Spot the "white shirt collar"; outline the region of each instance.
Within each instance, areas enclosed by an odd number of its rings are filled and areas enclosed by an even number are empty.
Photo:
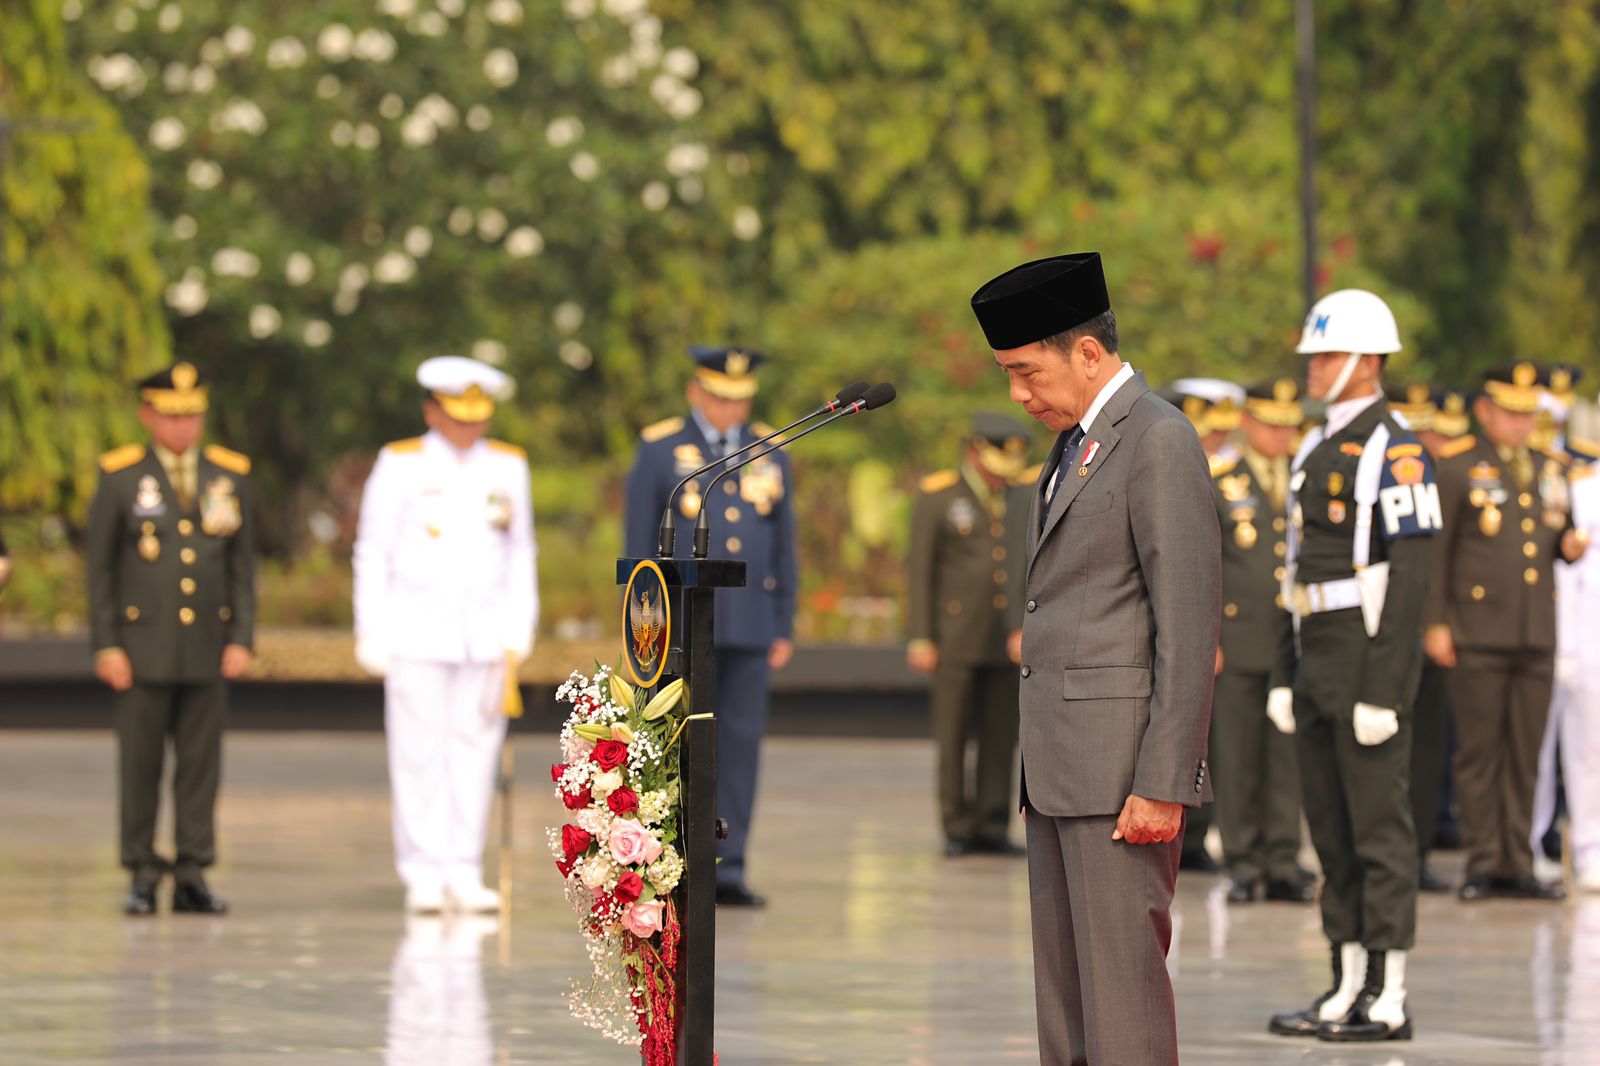
[[[726,438],[729,451],[735,450],[739,447],[740,433],[739,427],[734,427],[725,434],[718,432],[709,422],[698,409],[691,407],[690,412],[692,417],[705,439],[710,442]]]
[[[1096,418],[1112,397],[1135,373],[1131,364],[1124,362],[1119,370],[1100,391],[1079,423],[1087,435]]]
[[[1382,399],[1382,392],[1377,392],[1371,395],[1338,402],[1328,406],[1324,434],[1325,438],[1334,436],[1348,426],[1364,411],[1374,403]]]

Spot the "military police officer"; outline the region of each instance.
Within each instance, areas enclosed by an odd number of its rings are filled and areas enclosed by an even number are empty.
[[[1328,402],[1326,425],[1306,436],[1290,470],[1290,540],[1283,592],[1293,616],[1293,639],[1281,642],[1279,677],[1293,673],[1293,688],[1275,688],[1268,696],[1271,714],[1293,705],[1306,817],[1325,877],[1321,898],[1322,925],[1333,951],[1334,985],[1307,1009],[1273,1016],[1271,1032],[1339,1041],[1403,1039],[1412,1032],[1405,987],[1406,956],[1414,941],[1418,865],[1409,791],[1411,708],[1421,664],[1420,636],[1432,538],[1440,528],[1438,496],[1431,463],[1418,439],[1391,416],[1381,390],[1381,370],[1387,355],[1401,350],[1397,327],[1388,305],[1370,291],[1341,289],[1313,305],[1297,350],[1309,357],[1307,395]]]
[[[483,883],[482,856],[492,800],[496,761],[506,732],[505,702],[518,664],[531,653],[538,612],[530,473],[523,448],[485,437],[497,403],[511,396],[514,382],[497,368],[461,356],[440,356],[425,360],[417,370],[428,434],[391,443],[382,450],[364,489],[354,555],[356,654],[364,669],[385,679],[385,722],[393,803],[393,835],[397,871],[406,887],[406,908],[414,913],[497,910],[501,896]]]
[[[774,451],[720,481],[711,498],[703,495],[716,471],[690,482],[677,498],[679,551],[688,551],[695,519],[703,508],[709,516],[711,556],[745,560],[747,568],[746,586],[716,591],[716,698],[719,817],[727,821],[729,835],[719,845],[715,895],[720,905],[761,906],[766,901],[749,888],[746,878],[746,855],[757,788],[759,756],[767,720],[769,671],[782,669],[791,660],[797,577],[791,467],[786,453]],[[630,556],[649,557],[657,554],[658,526],[670,492],[681,478],[706,463],[728,456],[772,430],[749,420],[763,354],[740,347],[694,347],[689,352],[697,367],[686,389],[690,417],[671,417],[645,428],[625,488],[626,551]]]
[[[1232,885],[1227,898],[1230,903],[1254,902],[1263,881],[1266,899],[1308,903],[1314,894],[1297,862],[1300,840],[1300,787],[1293,738],[1293,710],[1280,706],[1267,713],[1270,688],[1289,684],[1286,664],[1276,663],[1276,646],[1284,623],[1281,590],[1286,556],[1288,463],[1304,415],[1297,381],[1283,376],[1250,387],[1242,410],[1240,458],[1212,465],[1213,486],[1222,534],[1223,598],[1219,672],[1214,689],[1211,750],[1217,821]],[[1276,667],[1286,671],[1275,680],[1270,676]]]
[[[1446,530],[1436,557],[1425,639],[1428,655],[1441,665],[1454,668],[1452,684],[1461,744],[1455,766],[1468,863],[1459,898],[1471,901],[1497,896],[1559,900],[1565,893],[1559,884],[1546,884],[1535,878],[1529,841],[1538,757],[1552,695],[1556,625],[1554,558],[1575,561],[1586,550],[1587,536],[1572,526],[1565,460],[1527,447],[1538,407],[1538,368],[1526,361],[1489,371],[1473,410],[1483,434],[1447,449],[1439,468],[1439,492]]]
[[[90,629],[97,676],[117,693],[116,726],[119,745],[120,857],[133,882],[123,910],[132,916],[155,913],[157,887],[168,869],[175,875],[172,908],[175,912],[224,913],[227,905],[208,888],[202,872],[215,861],[214,809],[221,771],[221,742],[227,707],[226,680],[241,677],[251,663],[255,610],[253,517],[249,458],[217,445],[199,447],[208,403],[208,386],[195,365],[180,362],[139,382],[139,417],[152,443],[124,445],[101,456],[99,485],[90,508],[86,534]],[[170,736],[174,749],[175,863],[157,854],[154,839],[165,746]]]
[[[1020,641],[1029,490],[1037,474],[1026,469],[1028,431],[1009,416],[985,413],[973,417],[972,430],[961,466],[923,477],[913,517],[908,572],[908,665],[933,676],[932,715],[937,752],[937,788],[947,856],[977,853],[1023,854],[1023,849],[1008,840],[1012,769],[1018,735],[1019,711],[1015,644]],[[967,780],[968,747],[974,748],[975,770],[971,787]]]

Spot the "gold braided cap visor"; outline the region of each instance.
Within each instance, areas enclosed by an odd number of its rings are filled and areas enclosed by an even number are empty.
[[[188,415],[205,413],[208,409],[208,389],[204,387],[192,387],[187,389],[165,388],[146,388],[140,390],[140,400],[151,406],[159,415]]]
[[[707,368],[701,368],[695,371],[695,377],[702,388],[712,395],[725,400],[741,400],[748,399],[756,395],[758,388],[756,377],[752,374],[732,375]]]
[[[1517,413],[1535,413],[1538,409],[1538,389],[1534,385],[1525,386],[1499,381],[1487,381],[1484,386],[1484,393],[1497,405],[1510,412]]]
[[[1298,401],[1283,401],[1252,397],[1246,400],[1245,408],[1255,419],[1270,425],[1284,427],[1300,427],[1304,421],[1304,412],[1302,404]]]
[[[467,423],[480,423],[488,421],[495,411],[495,401],[490,397],[477,385],[472,385],[461,395],[452,395],[434,390],[432,395],[446,415],[458,422]]]

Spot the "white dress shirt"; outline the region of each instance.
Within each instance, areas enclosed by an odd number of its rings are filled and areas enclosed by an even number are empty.
[[[1118,390],[1134,376],[1135,370],[1131,364],[1124,362],[1119,369],[1096,396],[1078,424],[1087,435],[1093,425],[1094,420]],[[1062,470],[1067,466],[1069,457],[1063,452],[1046,494],[1047,503],[1052,501],[1058,486]]]
[[[1324,439],[1333,437],[1354,421],[1366,409],[1383,398],[1381,392],[1370,395],[1337,402],[1329,406],[1327,410]]]
[[[369,669],[396,658],[433,662],[500,662],[508,651],[523,659],[531,651],[538,610],[529,466],[521,448],[483,439],[461,453],[435,432],[384,447],[365,486],[354,553],[356,653]]]

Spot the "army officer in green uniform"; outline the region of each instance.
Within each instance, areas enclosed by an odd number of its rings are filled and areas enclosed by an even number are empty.
[[[1303,903],[1315,898],[1296,859],[1300,848],[1300,786],[1293,736],[1295,725],[1291,707],[1267,708],[1270,689],[1289,685],[1288,664],[1275,662],[1277,647],[1286,619],[1280,593],[1285,572],[1289,462],[1304,415],[1298,382],[1285,376],[1250,387],[1244,402],[1239,458],[1212,463],[1212,479],[1222,537],[1223,600],[1218,674],[1214,690],[1211,746],[1217,818],[1230,878],[1229,903],[1248,903],[1260,898]]]
[[[925,476],[914,511],[909,566],[908,662],[914,670],[933,675],[932,706],[937,755],[937,788],[947,856],[975,853],[1022,854],[1008,839],[1012,768],[1019,728],[1018,671],[1022,600],[1020,592],[1026,561],[1028,492],[1038,471],[1025,471],[1028,441],[1027,429],[1006,415],[978,414],[960,467]],[[975,746],[975,780],[968,786],[968,749]]]
[[[220,446],[199,447],[208,403],[206,384],[195,366],[182,362],[139,382],[139,415],[152,443],[126,445],[102,455],[99,487],[91,504],[87,532],[90,626],[97,676],[117,692],[116,727],[119,744],[120,856],[133,881],[124,909],[130,916],[155,913],[157,887],[168,869],[174,874],[173,911],[223,914],[227,904],[210,892],[202,873],[215,860],[214,817],[227,698],[226,681],[241,676],[251,664],[254,614],[254,540],[248,458]],[[157,854],[154,839],[165,746],[170,736],[174,751],[175,863]]]

